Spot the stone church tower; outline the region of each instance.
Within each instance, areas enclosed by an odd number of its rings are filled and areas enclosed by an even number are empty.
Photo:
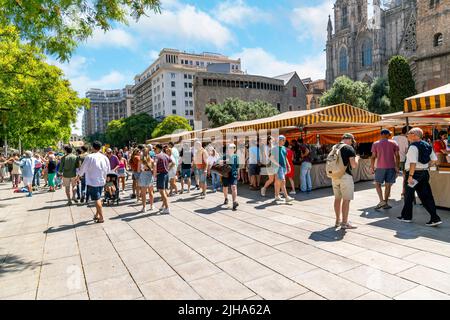
[[[410,59],[414,57],[416,50],[416,0],[336,0],[334,7],[334,34],[332,20],[329,16],[327,28],[326,56],[327,62],[326,76],[327,88],[330,88],[336,78],[342,75],[346,75],[352,79],[371,83],[376,77],[387,76],[387,65],[390,58],[394,55],[401,54]]]

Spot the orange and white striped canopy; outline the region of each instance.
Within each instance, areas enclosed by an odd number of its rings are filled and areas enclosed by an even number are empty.
[[[406,113],[445,108],[450,107],[450,82],[449,84],[430,90],[414,96],[408,98],[404,100],[404,112]]]

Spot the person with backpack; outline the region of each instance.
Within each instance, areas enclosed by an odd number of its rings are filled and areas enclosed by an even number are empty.
[[[412,128],[408,133],[408,140],[411,143],[407,153],[405,167],[406,174],[405,177],[405,189],[404,206],[401,213],[401,216],[397,218],[399,221],[409,223],[412,221],[413,211],[413,203],[415,199],[415,193],[416,191],[424,207],[431,216],[430,221],[425,224],[428,226],[436,226],[442,223],[441,218],[437,215],[435,202],[429,182],[430,177],[429,172],[429,167],[437,161],[437,157],[430,144],[422,140],[423,136],[423,131],[419,128]]]
[[[236,211],[238,206],[237,197],[237,186],[239,178],[239,157],[236,153],[236,145],[232,142],[228,147],[227,153],[223,155],[223,159],[218,162],[222,165],[228,165],[231,169],[228,175],[222,177],[223,190],[224,198],[224,205],[228,205],[229,201],[228,200],[228,187],[232,188],[231,189],[232,195],[232,210]]]
[[[332,150],[328,156],[326,164],[326,172],[328,177],[332,179],[333,193],[335,197],[334,205],[334,209],[336,217],[335,227],[338,228],[339,226],[343,229],[355,229],[357,226],[352,225],[348,220],[350,201],[354,199],[354,182],[352,174],[352,169],[357,168],[359,157],[356,156],[356,152],[353,146],[355,142],[354,136],[350,133],[345,133],[342,138],[341,142],[333,146]]]

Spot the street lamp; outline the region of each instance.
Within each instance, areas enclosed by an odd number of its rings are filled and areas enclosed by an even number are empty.
[[[7,147],[8,149],[7,140],[6,122],[6,117],[2,117],[3,131],[4,129],[5,139],[4,143],[5,149],[4,147],[5,156],[6,158],[7,154]],[[11,111],[11,109],[6,107],[0,107],[0,111],[3,112]]]

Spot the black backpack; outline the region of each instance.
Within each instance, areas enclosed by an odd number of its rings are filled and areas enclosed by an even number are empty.
[[[430,144],[422,140],[418,142],[414,142],[410,145],[413,145],[417,147],[419,156],[418,157],[418,161],[422,164],[427,164],[431,161],[432,147]]]

